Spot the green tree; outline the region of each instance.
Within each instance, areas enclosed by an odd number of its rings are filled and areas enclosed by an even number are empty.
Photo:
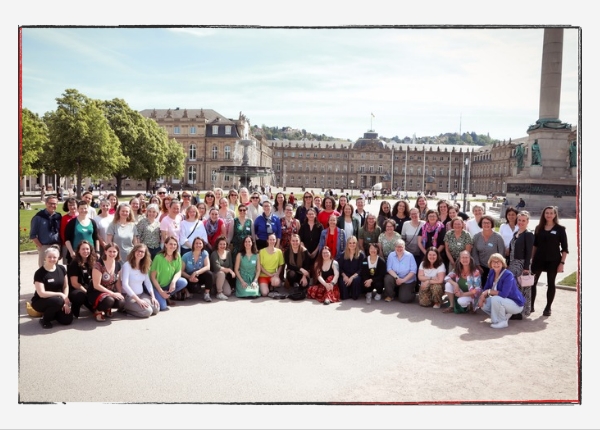
[[[146,189],[149,190],[151,181],[164,175],[167,169],[167,165],[169,148],[169,142],[168,135],[165,129],[161,127],[153,120],[149,118],[145,118],[146,124],[144,130],[140,137],[139,144],[147,146],[152,149],[146,153],[149,157],[148,163],[144,163],[146,169],[143,178],[146,182]]]
[[[19,171],[20,176],[36,175],[40,172],[42,165],[41,161],[44,149],[49,140],[48,135],[48,129],[42,118],[25,107],[22,111],[21,136],[20,155],[19,153],[20,167]]]
[[[48,113],[45,117],[49,132],[49,145],[46,160],[61,176],[69,176],[76,175],[77,197],[81,197],[82,179],[86,177],[106,177],[128,163],[128,159],[122,154],[119,141],[115,134],[110,127],[106,118],[100,101],[90,99],[74,89],[67,89],[60,98],[56,99],[58,106],[55,112]]]
[[[169,176],[177,178],[182,178],[184,172],[184,168],[185,154],[181,145],[174,139],[170,139],[169,138],[165,155],[166,155],[166,161],[162,175]]]
[[[162,175],[166,165],[166,158],[168,151],[168,137],[166,131],[158,126],[155,121],[145,118],[138,112],[130,108],[128,104],[122,99],[115,99],[104,102],[104,107],[109,124],[120,141],[122,153],[129,159],[129,163],[122,166],[111,174],[116,178],[117,188],[117,195],[121,197],[123,180],[129,178],[146,181],[146,190],[150,189],[150,181]]]

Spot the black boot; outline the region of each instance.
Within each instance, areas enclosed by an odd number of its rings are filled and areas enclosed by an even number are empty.
[[[522,314],[520,313],[516,314],[513,314],[510,318],[510,320],[522,320],[523,318]]]

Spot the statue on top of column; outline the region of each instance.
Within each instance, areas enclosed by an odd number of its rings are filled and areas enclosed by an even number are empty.
[[[537,165],[541,166],[542,165],[542,161],[541,152],[537,139],[535,139],[534,143],[533,143],[531,148],[532,152],[532,160],[531,164],[532,166]]]

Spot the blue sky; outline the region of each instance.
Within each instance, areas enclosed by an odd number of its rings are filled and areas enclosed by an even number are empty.
[[[474,132],[505,140],[526,136],[527,127],[538,119],[543,32],[542,28],[464,29],[433,28],[347,29],[340,27],[332,29],[198,28],[80,28],[22,28],[22,106],[40,114],[56,109],[56,99],[68,88],[73,88],[92,98],[102,99],[123,98],[133,109],[164,108],[211,108],[232,119],[243,111],[253,125],[289,126],[341,138],[356,139],[371,127],[383,137],[436,135],[447,132]],[[565,29],[560,120],[577,124],[577,104],[578,52],[577,29]]]

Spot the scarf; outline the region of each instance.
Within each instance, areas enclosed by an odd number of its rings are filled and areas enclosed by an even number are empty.
[[[438,246],[437,241],[438,235],[443,226],[442,222],[437,221],[435,225],[432,226],[429,222],[425,223],[422,228],[425,233],[426,234],[422,234],[422,244],[424,248],[427,248],[427,244],[429,233],[435,232],[432,238],[431,246],[436,247]]]
[[[206,227],[207,235],[210,236],[214,236],[218,229],[219,222],[218,221],[213,222],[209,219],[210,220],[207,220],[205,227]]]

